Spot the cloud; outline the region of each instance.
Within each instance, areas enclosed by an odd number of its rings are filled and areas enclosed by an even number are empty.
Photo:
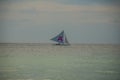
[[[23,2],[13,3],[15,2],[11,3],[4,3],[0,4],[0,7],[11,9],[15,10],[26,9],[26,10],[29,9],[34,9],[40,11],[89,11],[87,10],[96,11],[119,11],[120,12],[119,8],[117,6],[109,5],[77,5],[73,4],[75,5],[71,4],[65,4],[54,2],[52,2],[48,1],[50,2],[44,1],[33,1],[35,2],[31,1],[29,2]]]
[[[113,15],[115,13],[120,13],[120,9],[119,11],[118,7],[111,5],[113,6],[107,5],[82,5],[64,4],[55,2],[41,1],[33,1],[27,2],[27,1],[25,2],[19,2],[5,3],[0,5],[0,8],[3,10],[6,10],[5,12],[3,11],[3,13],[4,14],[0,15],[0,19],[4,19],[8,21],[12,21],[11,20],[20,22],[25,21],[32,22],[30,23],[37,24],[51,24],[58,23],[71,24],[75,24],[79,25],[81,22],[81,24],[92,23],[106,23],[113,22],[114,17],[108,16],[106,16],[110,13],[113,13],[110,15]]]

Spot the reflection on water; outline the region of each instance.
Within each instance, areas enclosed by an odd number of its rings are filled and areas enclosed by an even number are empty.
[[[87,45],[83,44],[79,45],[63,46],[55,46],[48,44],[0,44],[0,80],[118,80],[120,79],[119,75],[120,75],[119,65],[120,67],[120,45]]]

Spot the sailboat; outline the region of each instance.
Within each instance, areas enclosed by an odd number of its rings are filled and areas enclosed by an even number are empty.
[[[64,30],[56,36],[51,39],[53,41],[57,42],[56,46],[57,45],[70,45],[70,44],[67,39],[67,37],[64,31]]]

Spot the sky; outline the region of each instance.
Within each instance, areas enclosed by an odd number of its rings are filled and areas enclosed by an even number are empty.
[[[49,40],[55,36],[63,30],[64,30],[67,36],[70,43],[90,43],[115,44],[120,44],[120,0],[0,0],[0,43],[51,43],[53,42]]]

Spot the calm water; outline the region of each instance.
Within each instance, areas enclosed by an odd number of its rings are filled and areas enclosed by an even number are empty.
[[[0,44],[0,80],[120,80],[120,68],[119,70],[120,64],[120,45],[87,45],[83,44],[79,45],[63,46],[55,46],[47,44]]]

